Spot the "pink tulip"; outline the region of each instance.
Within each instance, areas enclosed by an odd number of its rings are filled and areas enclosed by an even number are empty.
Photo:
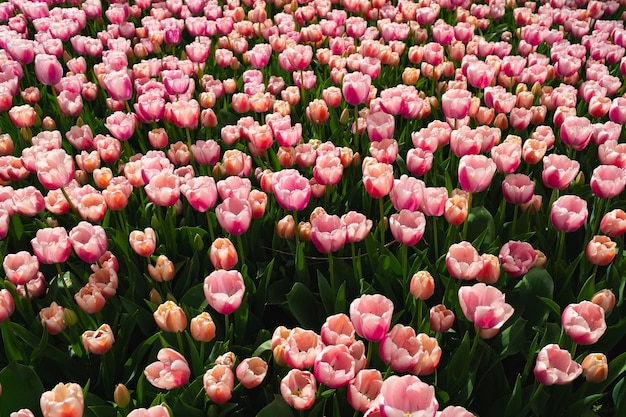
[[[553,204],[551,210],[551,221],[555,229],[560,232],[572,232],[578,230],[585,222],[588,216],[587,201],[575,195],[565,195],[556,200]]]
[[[35,57],[35,74],[38,81],[45,85],[55,86],[60,81],[63,75],[63,69],[56,56],[45,54],[37,54]]]
[[[363,177],[363,183],[369,195],[373,198],[381,198],[390,193],[394,183],[393,168],[390,164],[376,162],[376,160],[372,158],[365,158],[362,165]]]
[[[426,225],[426,220],[424,214],[419,211],[412,211],[404,209],[398,213],[390,215],[389,224],[394,239],[403,244],[409,246],[415,245],[423,236]]]
[[[350,318],[357,334],[368,341],[378,342],[382,340],[386,334],[390,326],[394,307],[392,301],[380,294],[363,295],[359,298],[353,300],[350,306]]]
[[[378,142],[384,139],[389,139],[394,137],[395,121],[393,116],[384,112],[376,112],[374,113],[370,113],[367,118],[367,131],[371,142]]]
[[[216,404],[223,404],[230,400],[232,396],[232,392],[234,388],[234,373],[228,365],[218,364],[206,372],[203,377],[203,381],[204,389],[208,397]]]
[[[532,198],[534,194],[535,183],[526,174],[508,174],[502,183],[502,189],[503,195],[506,201],[512,204],[524,204],[529,202]]]
[[[447,406],[443,411],[437,413],[437,417],[472,417],[475,415],[464,408],[465,407],[458,406]]]
[[[24,285],[36,277],[39,271],[39,262],[37,257],[32,255],[26,251],[21,251],[15,254],[7,254],[3,261],[3,267],[7,278],[15,285]]]
[[[600,165],[594,169],[591,177],[590,184],[592,192],[599,198],[612,198],[622,193],[626,185],[626,172],[622,169],[612,165]]]
[[[434,288],[435,284],[432,275],[428,271],[424,270],[416,273],[412,276],[410,284],[410,293],[415,299],[426,300],[432,296],[434,292]]]
[[[358,106],[358,105],[366,102],[370,93],[371,77],[368,75],[357,71],[346,75],[343,78],[342,90],[343,96],[347,103],[353,106]]]
[[[238,263],[238,256],[234,245],[228,238],[218,238],[212,243],[209,254],[211,262],[216,269],[224,269],[228,270],[233,268]]]
[[[373,225],[373,221],[366,218],[363,214],[351,211],[342,216],[341,219],[346,227],[346,243],[358,242],[364,240],[367,236]]]
[[[297,170],[287,169],[273,174],[272,179],[272,187],[273,193],[279,205],[286,210],[295,210],[299,211],[304,209],[308,204],[311,194],[311,188],[308,180],[300,174]]]
[[[39,229],[35,237],[30,241],[35,255],[41,263],[47,264],[60,263],[65,262],[69,257],[71,250],[71,243],[66,230],[62,227],[58,227],[54,228]]]
[[[132,411],[128,414],[128,417],[170,417],[168,410],[165,406],[161,405],[157,405],[147,409],[143,408],[139,408]]]
[[[163,171],[150,178],[149,183],[145,185],[144,189],[149,199],[155,204],[161,206],[172,206],[179,200],[180,194],[180,178],[176,175],[164,169]]]
[[[378,142],[371,142],[370,147],[370,153],[377,161],[381,163],[392,164],[396,160],[398,153],[398,142],[394,139],[384,139]]]
[[[355,378],[348,384],[347,397],[348,402],[355,410],[364,412],[373,406],[374,400],[379,394],[382,387],[383,381],[380,371],[373,369],[363,369],[357,373]]]
[[[527,273],[530,268],[532,268],[537,258],[537,254],[534,248],[528,242],[510,241],[503,245],[498,257],[503,270],[512,278],[517,278]]]
[[[217,203],[217,188],[213,177],[203,176],[199,176],[190,179],[180,186],[180,190],[192,207],[199,212],[205,212]]]
[[[421,148],[417,148],[408,150],[406,158],[407,169],[416,176],[422,176],[432,168],[433,156],[432,152],[425,151]]]
[[[109,351],[114,342],[114,336],[111,328],[108,324],[104,324],[94,331],[87,331],[83,332],[81,339],[86,351],[97,355],[102,355]]]
[[[248,199],[251,191],[251,181],[247,178],[242,178],[238,176],[230,176],[225,179],[218,181],[217,186],[217,190],[222,200],[224,200],[230,197],[234,197],[243,200]]]
[[[34,417],[34,414],[28,409],[21,409],[19,410],[11,413],[9,417]]]
[[[103,77],[103,83],[104,87],[113,100],[124,101],[128,100],[132,97],[133,91],[131,79],[128,73],[130,72],[125,69],[117,71],[111,71]]]
[[[135,252],[141,256],[146,257],[151,256],[154,251],[156,247],[156,234],[152,228],[146,228],[143,232],[136,230],[132,231],[129,236],[129,242],[131,247]]]
[[[255,387],[262,383],[266,375],[268,368],[267,362],[261,358],[257,357],[243,359],[236,369],[236,374],[237,378],[244,387],[250,389]]]
[[[215,212],[218,222],[225,231],[234,235],[241,235],[246,232],[250,225],[252,218],[252,210],[248,201],[233,197],[229,197],[216,207]]]
[[[513,307],[506,303],[504,294],[495,287],[486,285],[483,283],[478,283],[471,286],[464,286],[459,289],[459,302],[462,310],[466,318],[476,326],[482,330],[480,335],[484,338],[489,338],[494,336],[506,321],[510,318],[514,311]]]
[[[600,225],[600,230],[605,234],[612,237],[618,237],[626,233],[626,212],[621,209],[614,209],[605,214],[602,219]]]
[[[313,171],[313,175],[319,184],[328,185],[336,185],[341,179],[343,172],[343,166],[339,157],[330,153],[328,153],[317,157]]]
[[[482,269],[483,265],[483,262],[476,249],[468,242],[464,241],[457,244],[452,244],[449,248],[446,257],[446,263],[447,269],[451,276],[458,279],[467,280],[471,280],[476,278]]]
[[[413,328],[399,324],[396,324],[382,340],[379,347],[379,355],[385,364],[389,365],[395,372],[402,373],[412,370],[416,365],[421,346],[417,341],[416,334]]]
[[[311,408],[315,400],[317,389],[315,376],[311,372],[293,369],[281,380],[280,391],[282,396],[286,403],[297,410],[305,410]]]
[[[496,165],[496,169],[501,172],[509,174],[514,172],[519,166],[521,162],[522,148],[518,143],[509,142],[505,142],[493,147],[491,150],[491,157],[494,161]]]
[[[544,166],[542,174],[542,179],[545,185],[550,188],[555,188],[561,190],[565,189],[574,179],[579,171],[580,165],[576,160],[571,160],[565,155],[552,154],[543,158],[543,162]]]
[[[353,326],[348,316],[342,313],[340,313],[328,317],[321,328],[320,335],[322,342],[326,345],[338,345],[340,344],[349,346],[355,341],[354,337],[355,331]]]
[[[236,310],[240,305],[243,299],[245,291],[245,287],[242,275],[238,271],[232,270],[216,270],[206,277],[204,283],[204,294],[210,306],[220,314],[230,314]]]
[[[10,292],[5,289],[0,289],[0,323],[1,323],[11,316],[14,312],[15,306],[13,298]]]
[[[74,296],[76,303],[81,310],[88,314],[93,314],[101,311],[104,307],[106,300],[104,296],[98,287],[91,283],[88,283],[80,289]]]
[[[429,319],[430,325],[431,330],[437,332],[447,332],[452,326],[455,320],[455,316],[453,312],[445,307],[446,306],[442,304],[440,304],[435,306],[430,309]]]
[[[51,190],[57,189],[65,186],[70,183],[74,176],[74,163],[72,157],[68,155],[63,149],[56,149],[45,152],[42,156],[36,163],[36,170],[38,178],[41,183],[46,189]]]
[[[434,387],[422,382],[418,377],[411,375],[399,376],[393,375],[385,380],[381,388],[380,396],[380,413],[382,417],[398,417],[407,415],[425,417],[435,417],[438,407],[438,403],[435,397],[435,392]]]
[[[42,393],[40,399],[40,406],[44,417],[83,417],[84,403],[83,392],[81,386],[75,383],[58,383],[52,390]]]
[[[537,357],[536,364],[534,370],[534,375],[538,382],[544,385],[562,385],[571,382],[579,376],[582,372],[582,367],[572,359],[569,351],[562,349],[556,344],[549,344],[542,348]]]
[[[318,354],[320,353],[323,347],[320,336],[313,331],[296,327],[290,331],[285,341],[284,350],[284,357],[288,366],[297,369],[303,369],[312,367]]]
[[[442,96],[441,104],[444,114],[447,118],[454,119],[464,119],[469,113],[472,94],[468,90],[456,89],[447,90]]]
[[[563,122],[560,128],[560,136],[564,144],[575,150],[583,150],[588,144],[593,133],[593,128],[589,119],[582,117],[568,117]]]
[[[65,321],[65,308],[59,305],[53,301],[49,307],[42,308],[39,313],[41,321],[43,327],[45,327],[49,334],[54,335],[61,333],[65,329],[67,325]]]
[[[562,322],[564,330],[572,339],[575,343],[583,345],[590,345],[596,343],[606,330],[607,326],[604,318],[605,314],[604,309],[598,305],[589,301],[583,301],[577,304],[570,304],[563,310],[562,317]]]
[[[488,188],[495,172],[496,166],[492,160],[483,155],[464,155],[459,162],[458,172],[459,182],[463,190],[474,193],[483,191]]]
[[[482,61],[476,61],[467,66],[467,74],[468,82],[474,87],[478,89],[484,89],[491,84],[494,78],[495,72],[494,68],[490,65]]]
[[[586,255],[589,262],[595,265],[606,266],[612,262],[616,255],[616,249],[617,243],[611,240],[610,237],[598,235],[592,238],[587,245],[586,250]]]
[[[128,114],[120,111],[116,111],[111,115],[107,117],[105,126],[116,139],[123,141],[128,140],[135,132],[136,117],[133,113]]]
[[[153,314],[153,318],[160,329],[166,332],[172,332],[176,333],[184,331],[187,325],[187,319],[183,309],[174,302],[169,300],[158,306],[157,310]]]
[[[314,374],[317,381],[331,388],[340,388],[348,384],[355,376],[355,359],[345,345],[331,345],[323,348],[320,353],[316,356],[314,364]]]
[[[70,231],[69,238],[75,253],[85,262],[90,263],[94,263],[107,251],[108,245],[108,241],[105,230],[100,226],[95,226],[87,222],[82,221]]]
[[[422,202],[424,185],[423,181],[417,179],[403,174],[399,179],[394,179],[394,185],[390,193],[391,200],[396,210],[401,210],[406,209],[412,211],[418,210]]]
[[[448,200],[448,190],[444,187],[425,187],[423,191],[423,197],[420,209],[426,216],[441,216],[444,214],[446,201]]]
[[[163,348],[158,351],[157,357],[158,361],[147,366],[144,371],[147,380],[154,386],[161,389],[169,390],[183,386],[189,381],[191,371],[185,358],[178,352],[169,348]]]
[[[482,145],[482,139],[477,130],[476,129],[472,129],[468,126],[463,126],[455,130],[453,130],[450,136],[450,148],[454,154],[460,157],[467,155],[476,155],[481,151]]]
[[[326,253],[335,252],[341,249],[344,245],[346,241],[347,233],[346,225],[341,220],[341,218],[335,215],[322,214],[322,215],[315,217],[311,222],[311,238],[316,248],[322,253]]]

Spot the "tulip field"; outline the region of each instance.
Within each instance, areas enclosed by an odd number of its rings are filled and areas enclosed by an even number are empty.
[[[0,13],[0,417],[402,417],[502,417],[551,416],[610,417],[626,415],[626,132],[626,0],[163,0],[1,0]]]

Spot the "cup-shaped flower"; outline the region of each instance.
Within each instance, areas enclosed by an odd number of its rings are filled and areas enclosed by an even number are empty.
[[[70,231],[69,238],[75,253],[84,261],[88,263],[96,263],[102,255],[108,250],[108,241],[106,233],[102,227],[97,225],[95,226],[88,222],[82,221]]]
[[[279,205],[286,210],[302,210],[307,206],[311,196],[311,187],[309,181],[296,170],[292,169],[284,169],[272,175],[272,187],[273,193]]]
[[[577,161],[569,159],[566,155],[551,154],[543,158],[543,164],[542,179],[545,186],[549,188],[563,190],[568,187],[570,183],[574,180],[580,169],[580,163]]]
[[[203,176],[199,176],[190,179],[180,186],[180,190],[192,207],[199,212],[205,212],[216,204],[217,200],[217,190],[215,181],[213,177]]]
[[[164,282],[172,280],[175,274],[175,268],[174,264],[168,257],[164,255],[160,255],[157,260],[155,265],[149,264],[147,266],[149,274],[152,279],[157,282]]]
[[[225,231],[234,235],[241,235],[246,232],[250,225],[252,218],[252,210],[248,200],[241,199],[233,197],[229,197],[216,207],[215,212],[218,222]]]
[[[169,300],[160,305],[153,314],[154,320],[161,330],[168,332],[181,332],[186,329],[187,319],[183,309],[174,302]]]
[[[537,357],[534,372],[535,377],[540,384],[547,385],[561,385],[566,384],[574,380],[582,373],[582,366],[572,359],[569,351],[562,349],[556,344],[549,344],[542,348]]]
[[[320,334],[322,342],[326,345],[334,345],[341,344],[349,346],[355,341],[354,335],[355,331],[350,319],[346,314],[340,313],[329,316],[321,328]]]
[[[417,343],[419,347],[416,357],[416,362],[410,372],[415,375],[428,375],[434,372],[439,363],[442,353],[441,349],[436,338],[431,337],[424,333],[421,333],[416,336]]]
[[[611,263],[615,257],[617,243],[613,241],[610,237],[602,235],[595,235],[586,247],[586,255],[589,262],[595,265],[605,266]]]
[[[458,177],[462,190],[470,192],[480,192],[488,188],[495,173],[496,169],[496,165],[494,161],[484,155],[465,155],[461,157],[458,168]]]
[[[438,403],[435,397],[435,391],[434,387],[422,382],[418,377],[411,375],[400,376],[394,375],[385,380],[382,385],[380,395],[380,413],[382,417],[398,417],[402,416],[435,417],[438,407]]]
[[[460,288],[458,293],[460,306],[466,318],[476,326],[481,329],[487,330],[486,336],[494,336],[504,323],[510,318],[514,311],[513,307],[505,302],[505,297],[503,293],[495,287],[487,285],[483,283],[478,283],[471,286],[464,286]]]
[[[37,257],[26,251],[21,251],[14,254],[6,254],[3,263],[3,268],[8,279],[15,285],[23,285],[35,278],[39,271],[39,262]]]
[[[476,278],[482,269],[483,265],[483,261],[475,248],[467,240],[459,243],[450,245],[446,258],[446,263],[447,269],[451,276],[458,279],[467,280],[471,280]]]
[[[564,195],[554,202],[551,209],[551,221],[555,229],[560,232],[573,232],[579,229],[585,222],[588,216],[587,201],[575,195]]]
[[[605,354],[601,353],[589,353],[583,360],[581,364],[582,368],[582,374],[588,382],[597,383],[603,382],[607,379],[608,375],[608,367],[607,358]]]
[[[104,307],[106,301],[105,297],[97,286],[88,282],[73,296],[79,308],[86,313],[91,314],[101,311]]]
[[[355,377],[355,359],[351,354],[347,346],[341,345],[330,345],[325,347],[317,356],[314,363],[314,374],[317,381],[326,385],[331,388],[339,388],[344,386]]]
[[[148,257],[153,254],[156,247],[156,234],[151,227],[146,227],[143,232],[139,230],[133,230],[128,237],[128,240],[132,249],[140,256]]]
[[[11,316],[14,312],[15,306],[13,298],[10,292],[5,289],[0,289],[0,323],[1,323]]]
[[[49,334],[54,335],[61,333],[67,326],[65,319],[65,308],[59,305],[53,301],[49,307],[41,308],[39,315],[41,320],[42,326],[46,328]]]
[[[204,285],[204,294],[210,306],[220,314],[229,314],[235,311],[240,306],[245,292],[245,288],[243,278],[240,272],[235,270],[222,270],[215,270],[205,278]]]
[[[583,301],[579,303],[570,304],[563,310],[562,317],[562,324],[565,331],[572,339],[575,343],[583,345],[588,345],[596,343],[601,336],[605,333],[607,326],[604,318],[605,314],[604,310],[598,305],[589,301]]]
[[[228,365],[218,364],[206,372],[203,377],[203,381],[204,389],[208,397],[216,404],[223,404],[231,399],[234,386],[234,374],[232,370]]]
[[[412,211],[418,210],[422,202],[423,198],[424,182],[415,178],[403,174],[399,179],[395,179],[393,187],[390,193],[390,197],[393,205],[396,210],[406,209]]]
[[[311,372],[293,369],[281,380],[280,389],[281,395],[287,404],[299,411],[311,408],[315,400],[317,389],[315,376]]]
[[[463,119],[469,114],[472,95],[468,90],[456,89],[449,89],[442,96],[441,105],[446,118],[455,119]]]
[[[534,248],[528,242],[510,241],[503,245],[499,253],[499,260],[503,270],[512,278],[517,278],[527,273],[529,269],[533,266],[537,258],[537,254]]]
[[[384,338],[390,327],[394,307],[392,301],[380,294],[376,294],[370,295],[366,294],[352,301],[350,308],[350,318],[357,334],[361,337],[369,341],[378,342]]]
[[[604,310],[606,315],[607,314],[612,311],[615,306],[616,301],[616,297],[614,293],[609,289],[602,289],[595,293],[592,297],[590,301],[601,306]]]
[[[143,408],[136,409],[130,412],[127,417],[170,417],[168,410],[165,406],[161,405],[157,405],[147,409]]]
[[[439,304],[430,309],[429,319],[430,325],[431,330],[437,332],[447,332],[451,328],[453,324],[455,319],[455,315],[451,310],[447,309],[445,305]]]
[[[355,106],[366,102],[370,94],[371,78],[370,76],[357,71],[346,75],[343,77],[342,90],[343,96],[348,104]]]
[[[626,185],[626,172],[621,168],[614,165],[601,165],[594,168],[590,181],[591,191],[599,198],[612,198],[622,193]]]
[[[216,269],[231,269],[238,263],[238,256],[234,244],[227,238],[218,238],[212,243],[209,254],[211,262]]]
[[[349,382],[347,393],[347,398],[348,402],[355,410],[363,412],[367,411],[373,404],[374,399],[377,398],[382,387],[383,381],[380,371],[373,369],[363,369],[357,373],[355,378]]]
[[[419,271],[412,276],[410,284],[410,292],[412,296],[416,299],[425,300],[429,298],[433,295],[435,283],[433,278],[429,271],[423,270],[424,271]]]
[[[108,324],[104,324],[94,331],[86,331],[82,334],[81,339],[86,351],[89,353],[100,355],[104,354],[110,350],[114,342],[114,335],[111,328]]]
[[[163,170],[163,171],[151,177],[148,183],[144,187],[147,196],[153,203],[159,206],[172,206],[179,200],[180,194],[180,178],[173,173],[167,170]]]
[[[345,244],[347,236],[347,231],[346,226],[342,221],[340,217],[324,213],[314,218],[311,222],[311,239],[318,250],[322,253],[328,253],[340,250]]]
[[[426,220],[424,214],[419,211],[412,211],[404,209],[398,213],[392,214],[389,219],[389,225],[394,239],[403,244],[409,246],[415,245],[422,237],[424,233],[426,225]]]
[[[72,157],[66,153],[63,149],[53,149],[41,154],[35,165],[37,176],[41,184],[48,190],[53,190],[61,188],[69,184],[74,177],[75,171],[74,161]]]
[[[390,193],[394,184],[393,169],[392,165],[378,162],[372,158],[366,158],[363,163],[362,169],[363,173],[363,183],[368,194],[373,198],[381,198]]]
[[[350,211],[341,217],[342,222],[345,224],[347,233],[346,238],[346,243],[358,242],[364,240],[367,236],[373,225],[373,220],[367,219],[364,214],[354,211]]]
[[[626,233],[626,212],[621,209],[615,209],[606,213],[603,217],[600,223],[600,230],[605,234],[612,237],[618,237]]]
[[[169,390],[180,387],[186,384],[189,380],[191,372],[187,361],[180,353],[170,348],[161,348],[157,354],[158,361],[147,366],[144,371],[147,380],[154,386],[161,389]]]
[[[436,415],[439,417],[474,417],[474,414],[468,411],[463,407],[459,406],[448,406],[443,410],[439,413]]]
[[[534,194],[535,185],[534,181],[524,174],[508,174],[502,182],[502,189],[503,195],[506,201],[512,204],[524,204],[529,202],[532,198]]]
[[[237,378],[244,387],[250,389],[259,385],[264,379],[268,369],[268,365],[266,361],[259,357],[251,357],[243,360],[236,368],[236,374]]]
[[[52,390],[44,392],[40,398],[40,406],[44,417],[83,417],[84,403],[83,392],[81,386],[75,383],[58,383]]]
[[[28,409],[21,409],[17,411],[11,413],[9,417],[35,417],[33,413],[33,412]]]
[[[209,342],[214,339],[216,331],[216,327],[214,321],[208,312],[203,312],[191,319],[190,324],[190,329],[192,337],[196,340],[202,342]]]
[[[288,332],[290,333],[285,340],[284,355],[287,365],[296,369],[303,369],[312,367],[318,354],[323,348],[320,336],[312,330],[307,330],[297,327]]]
[[[417,362],[417,355],[421,347],[417,340],[415,330],[411,327],[400,324],[396,324],[383,339],[379,346],[379,355],[385,364],[389,365],[395,372],[402,373],[410,371],[414,367]]]

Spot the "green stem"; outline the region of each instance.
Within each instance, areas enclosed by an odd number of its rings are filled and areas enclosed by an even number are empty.
[[[225,316],[224,314],[225,326],[225,339],[232,341],[232,333],[230,330],[230,321],[229,316],[227,313]]]
[[[379,200],[379,204],[380,220],[379,225],[381,244],[383,247],[385,244],[385,232],[384,211],[384,206],[383,199],[382,197],[377,200]]]
[[[565,237],[566,233],[564,232],[559,232],[559,243],[557,249],[557,257],[556,255],[555,263],[559,263],[563,255],[563,253],[565,246]]]
[[[472,193],[468,193],[467,201],[468,205],[468,215],[463,225],[462,235],[461,237],[464,242],[467,238],[467,235],[469,219],[469,214],[471,210],[472,198]]]
[[[471,363],[478,345],[478,342],[480,338],[480,334],[481,330],[479,327],[475,327],[476,333],[475,338],[472,345],[469,356],[469,362]]]
[[[334,261],[333,257],[332,252],[328,252],[329,270],[330,282],[332,294],[336,294],[335,276],[334,273]]]
[[[185,355],[184,350],[183,340],[182,337],[182,332],[176,332],[176,337],[180,354],[184,356]]]
[[[418,299],[417,302],[418,321],[417,325],[417,329],[418,331],[421,330],[422,326],[423,316],[423,308],[424,302],[422,299]]]
[[[408,249],[407,245],[401,244],[400,248],[402,260],[402,267],[404,287],[408,286],[406,285],[408,281]]]
[[[242,240],[241,235],[238,235],[236,240],[237,240],[238,253],[242,268],[246,265],[245,260],[245,254]]]
[[[351,252],[352,258],[353,274],[355,281],[355,282],[358,286],[359,283],[359,276],[357,266],[356,250],[354,242],[351,242]]]
[[[215,234],[213,228],[212,221],[209,210],[208,210],[204,213],[206,213],[207,221],[208,228],[212,243],[214,240],[215,242]]]
[[[513,219],[512,226],[512,230],[511,237],[514,238],[516,234],[517,227],[518,221],[517,221],[519,209],[519,204],[515,204],[514,209]]]
[[[354,146],[356,151],[358,152],[360,148],[359,145],[359,117],[358,106],[354,106],[355,129],[354,138]]]

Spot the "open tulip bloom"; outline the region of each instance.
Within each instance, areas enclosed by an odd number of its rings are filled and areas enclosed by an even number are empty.
[[[0,3],[0,417],[47,417],[158,417],[223,415],[480,417],[567,415],[626,416],[625,288],[626,178],[626,0],[475,1],[469,0],[255,0],[12,1]]]

